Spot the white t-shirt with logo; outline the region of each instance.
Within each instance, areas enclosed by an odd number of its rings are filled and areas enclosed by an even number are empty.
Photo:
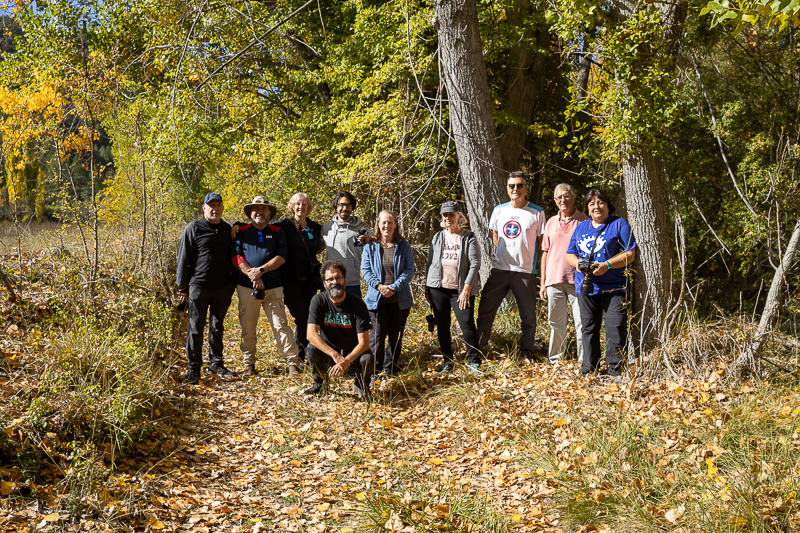
[[[496,206],[491,217],[489,228],[498,234],[498,245],[495,252],[493,267],[502,270],[537,274],[538,252],[538,237],[542,235],[546,221],[542,208],[530,202],[525,206],[518,208],[512,207],[510,202]]]
[[[444,231],[444,236],[443,249],[441,261],[442,269],[442,274],[441,287],[449,289],[458,289],[458,258],[461,251],[461,234],[454,234]]]

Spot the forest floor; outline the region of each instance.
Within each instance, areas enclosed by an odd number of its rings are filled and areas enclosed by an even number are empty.
[[[40,320],[47,281],[32,274],[16,288],[27,307],[0,294],[0,420],[6,426],[0,441],[0,531],[223,531],[255,533],[261,531],[341,532],[380,531],[788,531],[800,528],[797,482],[800,477],[800,389],[796,383],[729,383],[724,364],[698,375],[680,371],[669,379],[636,378],[618,386],[605,376],[579,377],[574,360],[555,366],[513,357],[517,316],[499,318],[500,337],[480,376],[474,376],[461,364],[453,375],[440,375],[434,336],[425,329],[424,311],[415,310],[406,333],[406,372],[378,384],[374,403],[359,401],[349,380],[335,381],[328,395],[308,400],[300,394],[312,383],[308,371],[299,379],[286,378],[265,321],[259,331],[260,374],[254,378],[225,380],[206,375],[197,387],[183,383],[182,331],[176,329],[161,365],[165,368],[163,399],[151,409],[152,425],[119,450],[95,435],[69,444],[37,422],[33,401],[57,352]],[[235,299],[226,322],[225,355],[227,366],[241,371]],[[26,271],[56,272],[52,260],[31,257]],[[0,262],[11,273],[13,262]],[[546,329],[538,332],[543,348]]]

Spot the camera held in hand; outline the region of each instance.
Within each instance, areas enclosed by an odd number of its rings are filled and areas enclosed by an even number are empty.
[[[429,332],[434,332],[435,330],[436,323],[433,315],[432,314],[428,314],[425,318],[427,323],[427,328]]]
[[[594,270],[592,261],[580,261],[578,264],[577,270],[584,274],[584,276],[581,285],[581,294],[585,296],[590,294],[593,289],[593,277],[594,279],[593,270]]]
[[[263,300],[265,297],[265,290],[261,289],[254,289],[251,294],[252,297],[256,300]]]
[[[368,234],[368,230],[365,228],[361,228],[358,232],[357,236],[353,237],[354,241],[354,246],[361,247],[365,246],[363,245],[365,244],[360,241],[360,237]]]

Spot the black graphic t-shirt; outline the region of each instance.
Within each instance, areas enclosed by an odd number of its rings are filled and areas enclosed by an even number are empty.
[[[308,323],[320,326],[320,334],[325,341],[335,349],[347,356],[358,344],[358,333],[362,333],[372,329],[369,313],[366,304],[359,298],[353,294],[347,293],[344,301],[339,304],[332,302],[327,292],[315,294],[310,305]]]

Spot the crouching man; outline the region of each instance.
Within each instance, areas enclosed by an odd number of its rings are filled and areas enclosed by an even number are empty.
[[[354,377],[354,389],[360,398],[371,400],[369,386],[374,370],[374,356],[369,350],[369,332],[372,326],[366,304],[356,295],[346,292],[346,269],[342,262],[334,260],[327,260],[320,270],[326,292],[319,293],[313,297],[310,305],[307,332],[309,343],[307,350],[308,361],[312,367],[314,385],[303,393],[306,397],[317,395],[325,391],[328,376],[337,378],[347,375]]]

